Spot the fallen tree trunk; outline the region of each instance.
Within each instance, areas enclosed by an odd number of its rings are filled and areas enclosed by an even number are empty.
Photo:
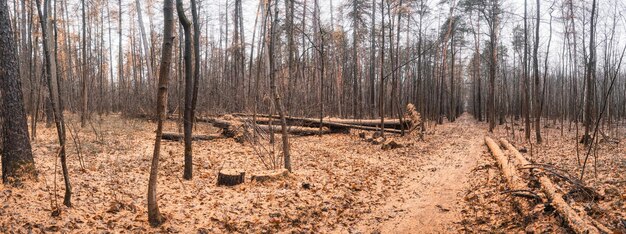
[[[261,182],[274,181],[287,176],[289,174],[287,170],[285,169],[281,169],[277,170],[274,170],[259,172],[251,176],[251,180],[254,181]]]
[[[579,215],[563,198],[564,194],[560,192],[557,188],[547,176],[541,175],[539,179],[542,189],[555,208],[564,219],[565,221],[572,230],[577,233],[587,233],[591,234],[598,233],[612,233],[612,231],[606,227],[594,221],[592,218],[585,215]],[[520,154],[518,150],[505,139],[500,139],[500,143],[510,151],[515,157],[517,164],[523,166],[531,164],[529,161],[524,158],[522,154]]]
[[[289,134],[301,136],[307,136],[316,135],[320,134],[320,129],[318,128],[313,128],[297,126],[290,126],[287,130]],[[268,132],[272,131],[276,133],[280,133],[281,131],[281,127],[276,125],[271,125],[271,129],[269,125],[256,125],[257,130]],[[327,134],[332,133],[330,129],[326,128],[322,128],[321,134]]]
[[[380,128],[376,127],[369,126],[348,124],[331,121],[324,120],[320,121],[319,119],[309,118],[305,118],[286,116],[287,124],[292,126],[296,126],[319,128],[320,126],[329,128],[331,132],[336,133],[349,133],[349,129],[353,129],[371,131],[380,131]],[[275,120],[279,117],[275,115],[259,114],[258,113],[257,118],[270,118]],[[401,130],[385,128],[385,132],[390,133],[401,134]],[[249,117],[253,115],[249,114],[240,114],[233,114],[236,116],[245,117]]]
[[[183,134],[173,133],[163,133],[161,138],[164,140],[177,141],[181,141],[185,138]],[[219,135],[192,135],[192,140],[197,141],[208,141],[221,138],[223,137]]]
[[[485,137],[485,143],[488,147],[492,153],[502,172],[510,190],[513,191],[528,191],[528,188],[519,174],[514,164],[511,163],[508,158],[503,152],[495,141],[489,137]],[[517,197],[514,201],[519,209],[520,213],[524,214],[526,212],[530,211],[531,204],[526,200]]]
[[[343,119],[331,118],[329,119],[323,119],[323,123],[333,123],[350,125],[354,125],[368,127],[380,127],[380,120],[368,119]],[[398,119],[389,119],[385,121],[385,128],[400,129],[402,128],[402,125]],[[276,118],[264,117],[256,117],[256,124],[268,125],[271,120],[274,124],[278,121]],[[304,122],[292,116],[290,121],[288,118],[288,124],[293,125],[299,125]],[[253,118],[246,116],[241,118],[242,120],[251,122]],[[404,129],[408,129],[410,124],[408,121],[404,121],[405,123]],[[319,123],[319,119],[315,119],[315,124]],[[244,116],[244,114],[238,114],[236,115]],[[269,116],[268,114],[263,116]]]
[[[211,123],[215,127],[223,129],[222,135],[229,137],[233,137],[239,135],[244,132],[244,123],[236,121],[230,121],[218,119],[204,119],[203,121]],[[287,130],[290,134],[302,136],[316,135],[320,133],[319,128],[314,128],[298,126],[289,126]],[[277,125],[270,125],[266,125],[258,124],[254,127],[256,127],[258,131],[270,132],[270,130],[276,133],[281,132],[281,127]],[[326,134],[333,133],[333,131],[327,128],[322,128],[322,134]]]

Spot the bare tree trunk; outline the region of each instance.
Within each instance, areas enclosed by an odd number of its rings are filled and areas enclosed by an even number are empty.
[[[125,87],[124,83],[125,81],[124,76],[123,63],[123,59],[122,34],[122,3],[121,5],[122,0],[118,0],[118,14],[119,12],[118,19],[118,61],[117,68],[118,66],[117,88],[118,96],[116,102],[118,112],[121,108],[121,98],[125,95],[124,91]],[[114,110],[117,108],[113,108]]]
[[[147,68],[147,73],[146,71],[147,76],[148,84],[153,84],[153,76],[152,72],[153,72],[151,59],[150,58],[150,51],[149,46],[145,32],[144,26],[142,18],[142,9],[140,4],[140,0],[135,0],[136,5],[137,9],[138,21],[141,35],[142,45],[143,45],[144,57]]]
[[[369,87],[370,109],[370,117],[374,118],[375,112],[375,108],[376,104],[375,97],[375,74],[376,76],[375,65],[376,48],[375,45],[375,25],[376,19],[375,21],[376,11],[376,1],[372,0],[371,22],[370,41],[370,62],[369,75],[370,83]]]
[[[12,36],[14,31],[11,29],[8,8],[6,1],[0,1],[0,97],[2,101],[2,111],[0,111],[0,115],[2,119],[2,146],[1,150],[2,174],[2,179],[3,183],[18,185],[25,179],[36,178],[35,164],[33,158],[31,146],[29,139],[26,113],[23,100],[20,77],[20,71],[17,54],[15,50],[16,44]]]
[[[385,35],[384,31],[385,32],[384,28],[385,24],[384,19],[384,0],[381,0],[381,30],[382,34],[381,39],[381,48],[380,57],[381,61],[380,68],[380,79],[379,83],[380,87],[379,92],[379,116],[381,121],[380,130],[380,136],[384,136],[384,92],[385,94],[384,85],[384,65]]]
[[[164,220],[163,216],[160,214],[158,206],[156,192],[159,160],[160,152],[161,138],[163,127],[163,122],[166,116],[166,111],[169,79],[173,44],[174,37],[173,34],[174,29],[173,2],[172,0],[164,0],[164,5],[163,9],[164,15],[164,28],[162,50],[162,57],[159,70],[159,78],[157,100],[157,125],[155,143],[151,166],[148,188],[148,214],[150,224],[155,227],[160,225]]]
[[[587,64],[586,81],[587,88],[586,89],[585,116],[584,122],[585,128],[585,132],[583,138],[583,142],[585,146],[588,146],[593,140],[589,134],[592,129],[592,121],[594,113],[593,109],[594,107],[595,92],[596,65],[595,32],[596,4],[596,0],[593,0],[592,5],[592,9],[590,19],[590,30],[589,53],[589,59]]]
[[[198,91],[200,72],[200,55],[199,51],[200,31],[200,26],[198,22],[198,15],[196,3],[196,0],[191,0],[191,6],[193,25],[194,34],[193,35],[193,47],[194,69],[193,73],[194,77],[193,90],[191,105],[191,109],[190,118],[192,121],[192,130],[195,118],[195,113],[197,102]],[[190,166],[189,171],[189,178],[192,179],[192,166]],[[189,164],[192,164],[191,156],[190,155]]]
[[[65,126],[63,116],[63,103],[61,97],[60,84],[60,80],[57,73],[56,60],[51,51],[52,47],[54,47],[54,42],[50,35],[52,31],[52,26],[47,20],[50,8],[50,1],[46,0],[42,11],[41,0],[37,0],[36,2],[42,30],[43,48],[44,48],[46,73],[51,105],[58,136],[59,139],[60,149],[59,155],[60,157],[65,186],[64,203],[67,207],[71,207],[71,184],[69,178],[66,160],[66,143]]]
[[[176,5],[178,17],[184,31],[184,49],[185,89],[185,98],[183,123],[184,127],[184,171],[183,178],[191,181],[193,172],[192,139],[192,129],[193,125],[192,112],[193,86],[193,79],[192,62],[191,23],[185,14],[183,6],[182,0],[176,0]]]
[[[524,62],[523,60],[524,72],[524,106],[525,128],[524,127],[525,133],[525,137],[527,141],[530,141],[531,132],[530,127],[531,127],[530,122],[530,94],[529,90],[530,86],[528,66],[528,31],[527,8],[527,0],[525,0],[524,3]]]
[[[536,24],[535,39],[533,56],[534,74],[534,98],[535,102],[534,106],[535,112],[535,122],[536,140],[538,144],[542,143],[541,131],[540,120],[541,116],[540,99],[542,98],[540,95],[540,86],[539,88],[540,82],[539,73],[538,56],[539,38],[540,16],[540,0],[537,0],[536,3],[537,4],[536,9]]]
[[[275,105],[281,120],[283,152],[284,162],[284,166],[290,173],[292,170],[290,156],[290,151],[289,138],[285,115],[282,104],[280,96],[278,93],[276,85],[276,78],[275,55],[274,51],[275,49],[275,45],[279,39],[277,38],[278,18],[278,3],[276,0],[274,7],[273,21],[271,25],[270,35],[271,37],[269,47],[269,58],[270,80],[270,86],[274,100]]]
[[[88,110],[87,82],[88,78],[87,57],[87,51],[86,47],[87,43],[86,32],[86,16],[85,7],[86,1],[82,1],[82,77],[81,100],[81,127],[85,127],[88,116],[89,115]]]
[[[498,0],[496,0],[492,3],[493,5],[491,11],[490,36],[490,52],[491,54],[490,59],[491,61],[489,71],[489,101],[488,105],[489,109],[489,132],[493,132],[496,124],[496,117],[495,94],[495,84],[496,74],[498,63],[498,55],[497,51],[498,39],[498,29],[499,25],[498,23],[499,5]]]

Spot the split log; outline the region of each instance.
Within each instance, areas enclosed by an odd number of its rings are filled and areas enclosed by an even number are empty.
[[[542,189],[557,211],[561,215],[572,230],[577,233],[587,233],[591,234],[598,233],[612,233],[611,230],[596,222],[592,218],[587,216],[584,214],[578,214],[563,198],[564,194],[557,189],[557,188],[547,176],[543,175],[539,177],[539,179]],[[529,165],[529,161],[525,159],[523,155],[518,152],[516,148],[504,139],[500,139],[501,144],[509,150],[514,156],[518,165],[522,166]]]
[[[285,169],[280,169],[278,170],[272,170],[260,172],[256,174],[252,175],[251,180],[254,181],[261,182],[274,181],[287,176],[289,172]]]
[[[173,133],[163,133],[161,138],[164,140],[176,141],[180,141],[184,140],[184,136],[183,134]],[[223,137],[219,135],[192,135],[192,140],[195,141],[208,141],[221,138]]]
[[[244,183],[245,177],[245,172],[243,171],[232,169],[223,169],[225,170],[220,170],[218,174],[217,183],[218,186],[224,185],[225,186],[232,186]]]
[[[485,142],[491,151],[493,156],[498,164],[503,174],[508,186],[509,190],[514,191],[527,191],[528,188],[519,174],[514,164],[511,163],[508,158],[503,152],[495,141],[489,137],[485,137]],[[526,200],[522,200],[521,198],[517,198],[514,200],[521,213],[524,213],[530,211],[531,204]]]

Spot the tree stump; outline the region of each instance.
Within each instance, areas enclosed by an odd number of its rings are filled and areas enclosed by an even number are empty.
[[[227,186],[232,186],[244,183],[245,177],[245,172],[240,170],[230,169],[219,170],[221,171],[218,174],[217,185],[220,186],[222,185]]]
[[[285,169],[278,169],[280,170],[275,170],[263,171],[256,174],[252,175],[251,180],[254,181],[260,182],[273,181],[279,179],[288,175],[288,171]]]

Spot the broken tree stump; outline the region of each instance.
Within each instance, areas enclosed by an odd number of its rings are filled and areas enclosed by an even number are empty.
[[[245,172],[240,170],[232,169],[223,169],[218,172],[217,185],[220,186],[222,185],[227,186],[232,186],[244,183],[245,177]]]
[[[557,211],[573,231],[577,233],[587,233],[591,234],[600,233],[612,233],[611,230],[596,222],[592,218],[585,215],[586,214],[579,215],[563,198],[564,194],[558,189],[546,175],[541,175],[539,179],[542,189]],[[501,144],[511,152],[520,166],[528,165],[531,163],[522,156],[514,146],[504,139],[500,139]]]
[[[274,181],[287,176],[289,172],[285,169],[278,169],[280,170],[275,170],[263,171],[252,175],[251,180],[254,181],[261,182]]]

